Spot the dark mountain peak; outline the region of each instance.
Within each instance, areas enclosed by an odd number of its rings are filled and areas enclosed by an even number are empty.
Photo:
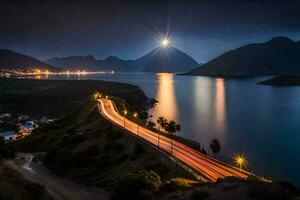
[[[59,69],[48,64],[44,63],[41,61],[32,57],[22,54],[6,49],[0,49],[0,67],[6,68],[9,69],[17,69],[32,70],[37,68],[54,71],[59,71]]]
[[[171,46],[166,48],[162,47],[158,47],[154,49],[144,56],[137,60],[137,65],[144,68],[144,71],[153,72],[180,72],[188,70],[198,65],[197,61],[196,61],[185,53],[179,50],[174,47]]]
[[[0,52],[3,53],[16,53],[8,49],[0,49]]]
[[[210,61],[202,66],[196,68],[187,73],[193,75],[224,76],[245,76],[268,75],[274,74],[281,75],[300,74],[300,59],[299,55],[300,49],[300,43],[285,37],[276,37],[265,43],[253,44],[249,44],[236,49],[236,50],[227,52]]]
[[[88,55],[84,57],[88,59],[91,60],[96,60],[94,56],[92,55]]]
[[[123,61],[121,59],[115,56],[108,56],[108,57],[103,60],[105,61]]]
[[[269,43],[283,44],[286,43],[294,43],[296,42],[286,37],[280,36],[279,37],[275,37],[270,40]]]

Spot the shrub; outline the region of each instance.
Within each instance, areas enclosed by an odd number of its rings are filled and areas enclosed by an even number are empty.
[[[61,168],[64,168],[72,163],[70,163],[72,155],[72,154],[71,150],[70,150],[66,148],[61,148],[63,149],[58,150],[56,154],[56,161]]]
[[[248,192],[249,196],[255,199],[260,200],[286,200],[290,199],[289,196],[289,192],[287,191],[279,185],[270,183],[263,183],[259,184],[260,183],[253,185],[249,188],[247,192]]]
[[[208,198],[209,197],[209,193],[203,189],[195,189],[191,194],[191,198],[194,200],[204,200]]]
[[[82,133],[77,133],[73,135],[70,139],[69,143],[72,144],[78,144],[84,140],[84,135],[83,137]]]
[[[181,191],[185,190],[194,186],[197,182],[190,180],[182,178],[174,178],[164,184],[162,190],[164,190],[166,192],[170,192]]]
[[[125,146],[121,143],[116,142],[114,145],[114,150],[118,152],[119,152],[125,149]]]
[[[140,199],[146,200],[150,200],[154,198],[156,192],[158,192],[161,182],[159,175],[152,171],[146,172],[148,171],[143,170],[136,173],[130,173],[125,176],[118,184],[112,199],[116,200],[121,199],[142,200]]]

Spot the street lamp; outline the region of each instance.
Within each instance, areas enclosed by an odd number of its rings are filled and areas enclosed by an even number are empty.
[[[138,136],[139,126],[137,121],[136,119],[137,129],[137,134]],[[134,116],[137,120],[138,114],[137,113],[134,113]]]
[[[125,120],[126,118],[125,117],[127,113],[127,110],[124,110],[124,129],[125,127]]]
[[[235,154],[233,158],[236,165],[238,165],[240,170],[241,170],[243,166],[246,167],[247,161],[244,155],[240,154]]]
[[[97,91],[94,95],[94,99],[97,100],[99,100],[101,98],[101,94],[98,92]]]

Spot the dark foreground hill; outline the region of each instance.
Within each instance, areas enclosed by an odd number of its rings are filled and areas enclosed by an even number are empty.
[[[16,70],[14,69],[30,70],[34,70],[36,69],[54,71],[58,71],[60,70],[56,67],[54,67],[39,60],[26,55],[21,54],[14,52],[10,50],[4,49],[0,49],[0,68],[3,69],[9,69]]]
[[[300,74],[300,42],[296,42],[284,37],[276,37],[265,43],[257,44],[250,44],[227,52],[203,65],[192,70],[186,73],[188,75],[221,76],[244,76],[267,75],[291,75]]]
[[[140,108],[144,107],[147,104],[148,100],[143,91],[137,86],[113,82],[85,80],[80,81],[66,80],[40,80],[18,79],[8,79],[0,78],[0,108],[2,112],[8,112],[22,114],[27,114],[40,117],[47,116],[59,117],[71,111],[83,103],[88,101],[89,97],[96,91],[101,92],[121,98],[125,99],[130,103]]]

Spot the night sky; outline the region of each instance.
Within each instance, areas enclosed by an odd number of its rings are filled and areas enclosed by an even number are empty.
[[[0,48],[7,48],[22,53],[30,55],[43,60],[55,56],[84,55],[91,54],[100,59],[104,58],[110,55],[114,55],[124,59],[136,59],[158,45],[160,37],[167,35],[172,39],[173,46],[187,53],[200,62],[205,62],[226,51],[251,42],[263,42],[275,36],[286,36],[296,40],[300,40],[300,1],[225,1],[117,1],[43,1],[0,1]]]

